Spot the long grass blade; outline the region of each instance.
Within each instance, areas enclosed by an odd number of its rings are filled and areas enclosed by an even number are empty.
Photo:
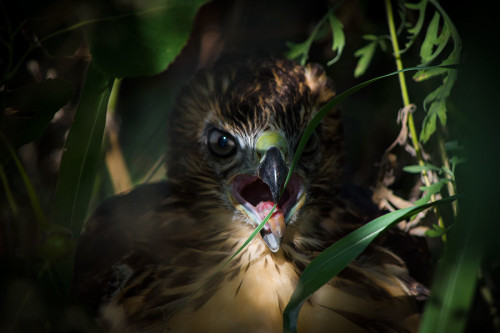
[[[284,187],[285,188],[296,166],[309,139],[322,120],[327,114],[330,111],[336,106],[353,94],[379,80],[392,76],[397,75],[402,72],[420,70],[426,68],[433,68],[433,66],[429,67],[413,67],[389,73],[363,82],[345,91],[333,98],[322,107],[318,111],[308,125],[303,134],[294,155]]]
[[[362,253],[371,242],[383,232],[395,224],[416,214],[434,205],[452,202],[455,198],[450,197],[430,203],[415,206],[388,213],[372,221],[349,234],[333,244],[319,255],[306,267],[292,296],[284,311],[283,318],[284,332],[296,332],[298,316],[301,308],[305,301],[317,290],[346,267],[349,263]]]
[[[475,239],[477,233],[475,224],[459,218],[449,236],[448,248],[436,273],[436,278],[433,284],[432,291],[432,296],[425,309],[420,332],[460,332],[464,331],[467,321],[468,316],[465,315],[469,310],[477,283],[478,275],[482,260],[482,249],[480,245],[482,242]]]

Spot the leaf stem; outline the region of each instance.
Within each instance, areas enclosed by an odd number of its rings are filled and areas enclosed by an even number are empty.
[[[439,153],[440,156],[443,164],[446,169],[451,170],[450,164],[449,161],[448,156],[445,149],[444,142],[442,135],[439,134],[441,133],[437,133],[437,138]],[[448,195],[453,196],[457,193],[455,180],[454,176],[454,172],[452,172],[452,176],[448,175],[448,176],[452,181],[447,182]],[[458,213],[458,204],[456,201],[452,203],[452,207],[455,219]]]
[[[393,48],[396,65],[398,71],[402,71],[403,67],[399,45],[397,38],[392,7],[390,0],[385,0],[386,6],[386,11],[391,40]],[[420,147],[412,113],[408,113],[408,127],[410,132],[410,136],[416,155],[419,165],[424,168],[425,164]],[[405,78],[405,72],[399,72],[398,75],[403,103],[405,107],[411,104]],[[430,186],[431,184],[427,171],[423,168],[421,173],[425,186]],[[435,212],[438,220],[438,225],[444,229],[444,223],[438,208],[436,206]],[[430,198],[435,202],[436,198],[433,193]],[[446,242],[446,235],[443,233],[442,239]]]

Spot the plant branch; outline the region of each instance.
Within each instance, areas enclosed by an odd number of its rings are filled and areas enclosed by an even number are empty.
[[[385,0],[386,6],[386,11],[391,39],[391,43],[392,43],[397,70],[400,71],[403,69],[403,64],[401,59],[401,55],[395,27],[394,18],[392,7],[390,0]],[[410,132],[410,136],[416,155],[419,165],[424,167],[425,164],[420,147],[412,113],[408,113],[408,127]],[[405,107],[411,104],[405,78],[405,72],[399,72],[398,75],[403,103]],[[427,171],[423,168],[422,169],[421,173],[425,186],[430,186],[431,184]],[[438,225],[444,229],[444,222],[438,209],[436,208],[436,213],[438,220]],[[434,202],[436,198],[434,194],[430,196]],[[443,233],[443,241],[446,241],[446,237]]]

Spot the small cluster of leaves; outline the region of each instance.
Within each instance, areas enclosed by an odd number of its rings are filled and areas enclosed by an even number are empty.
[[[423,186],[419,189],[425,193],[415,204],[412,208],[399,210],[382,217],[384,222],[376,220],[359,229],[333,245],[319,256],[306,268],[292,297],[285,310],[284,317],[284,325],[285,331],[295,332],[299,312],[302,305],[309,296],[339,272],[367,246],[378,234],[395,223],[400,218],[409,213],[408,217],[420,211],[422,207],[428,207],[430,198],[440,192],[444,185],[455,182],[455,167],[464,160],[454,155],[449,161],[451,167],[438,167],[429,163],[422,165],[407,166],[403,170],[412,173],[432,172],[440,176],[436,182],[428,186]],[[436,130],[436,118],[440,118],[441,124],[446,125],[446,101],[457,78],[456,70],[445,67],[459,63],[461,45],[459,36],[448,17],[436,1],[429,0],[437,9],[433,18],[427,26],[427,32],[420,49],[420,68],[414,76],[414,80],[421,81],[438,76],[443,77],[443,83],[426,97],[424,101],[424,108],[427,112],[420,137],[421,141],[426,142]],[[385,35],[366,35],[362,37],[369,42],[354,54],[359,59],[353,76],[358,77],[364,74],[368,68],[377,49],[388,50],[386,40],[391,38]],[[404,3],[403,9],[419,10],[418,20],[413,27],[406,25],[405,19],[406,15],[402,13],[402,25],[399,33],[403,32],[405,27],[409,36],[409,40],[400,54],[404,53],[414,44],[419,34],[424,28],[425,16],[428,0],[423,0],[416,4]],[[307,60],[307,56],[303,52],[307,52],[316,35],[301,44],[293,45],[289,55],[300,55],[303,61]],[[449,56],[438,65],[442,67],[430,66],[443,52],[451,39],[453,39],[453,49]],[[444,226],[434,225],[426,234],[431,237],[443,236],[448,230]],[[376,224],[377,232],[362,233]],[[445,23],[441,24],[440,17],[444,18]],[[449,143],[449,148],[457,143]],[[444,200],[454,200],[450,196]]]
[[[446,58],[439,63],[437,67],[423,69],[414,74],[413,79],[418,82],[437,77],[442,77],[442,83],[433,91],[428,94],[423,103],[424,109],[427,113],[424,119],[420,135],[420,141],[426,143],[436,130],[436,122],[438,118],[442,125],[446,126],[446,102],[457,79],[457,71],[447,67],[460,63],[461,41],[458,32],[449,18],[436,0],[422,0],[417,3],[403,3],[407,9],[418,11],[418,18],[414,26],[405,26],[409,38],[404,48],[399,54],[405,53],[415,42],[424,28],[427,5],[429,1],[437,9],[428,25],[424,40],[420,46],[420,66],[426,66],[430,65],[443,54],[452,39],[453,48]],[[353,76],[358,77],[364,74],[369,66],[375,52],[379,46],[383,52],[387,50],[384,40],[386,36],[365,35],[364,39],[370,42],[354,53],[359,59]],[[406,17],[403,12],[400,17]]]
[[[444,185],[451,183],[455,186],[455,172],[457,165],[464,163],[465,159],[455,154],[449,160],[450,167],[445,166],[439,167],[427,162],[422,165],[410,165],[403,167],[403,170],[409,173],[420,174],[423,172],[432,173],[436,174],[437,181],[428,186],[422,186],[418,189],[425,193],[420,199],[415,202],[416,205],[428,202],[433,195],[440,193]],[[448,231],[446,227],[435,224],[426,233],[427,236],[432,237],[440,237]],[[456,141],[445,143],[445,149],[448,151],[455,151],[460,152],[462,148],[458,144]]]
[[[450,182],[454,182],[455,181],[447,177],[438,176],[438,180],[430,185],[428,186],[420,186],[418,189],[424,193],[421,198],[415,201],[415,205],[422,204],[428,202],[431,198],[433,196],[440,193],[444,185]],[[429,163],[425,163],[424,167],[420,165],[414,165],[406,166],[402,169],[409,173],[421,174],[423,171],[428,172],[436,172],[437,174],[441,174],[445,173],[443,168],[439,168]],[[428,229],[425,233],[426,236],[431,237],[440,237],[447,233],[447,227],[437,224],[433,224],[432,229]],[[450,178],[453,176],[446,172]]]
[[[420,135],[420,140],[425,144],[436,130],[436,120],[439,119],[442,125],[446,126],[446,102],[457,79],[457,70],[445,67],[460,64],[461,40],[458,32],[444,10],[441,7],[435,0],[429,0],[437,9],[427,28],[426,34],[420,49],[420,57],[421,65],[429,65],[441,55],[451,40],[453,41],[453,48],[446,58],[437,65],[442,67],[431,69],[425,69],[415,73],[413,77],[415,81],[420,82],[435,77],[442,77],[442,83],[424,99],[423,105],[427,113],[424,119],[422,129]],[[406,4],[407,7],[419,11],[419,19],[412,32],[410,43],[414,40],[421,30],[419,22],[424,20],[421,16],[425,15],[425,11],[428,0],[423,0],[416,4]]]
[[[355,52],[354,56],[359,58],[359,59],[355,68],[354,75],[356,78],[364,74],[368,68],[372,60],[374,55],[377,48],[380,47],[382,51],[387,52],[388,48],[386,40],[391,38],[387,35],[382,35],[378,36],[374,35],[364,35],[362,39],[369,41],[369,43]]]
[[[328,31],[331,31],[332,39],[332,44],[331,48],[335,55],[327,64],[330,66],[337,62],[340,58],[345,45],[345,35],[343,31],[343,25],[334,14],[334,9],[332,8],[327,13],[318,23],[305,41],[301,43],[286,43],[290,50],[284,55],[288,58],[297,60],[304,66],[308,59],[310,49],[314,41],[324,38]]]

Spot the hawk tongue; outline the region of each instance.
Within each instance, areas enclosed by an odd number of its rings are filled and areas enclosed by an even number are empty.
[[[281,240],[284,235],[286,228],[285,220],[284,215],[282,210],[277,206],[273,213],[267,222],[262,229],[261,234],[265,242],[272,252],[277,252],[280,246]],[[262,221],[269,213],[274,205],[273,201],[261,201],[256,207]]]

